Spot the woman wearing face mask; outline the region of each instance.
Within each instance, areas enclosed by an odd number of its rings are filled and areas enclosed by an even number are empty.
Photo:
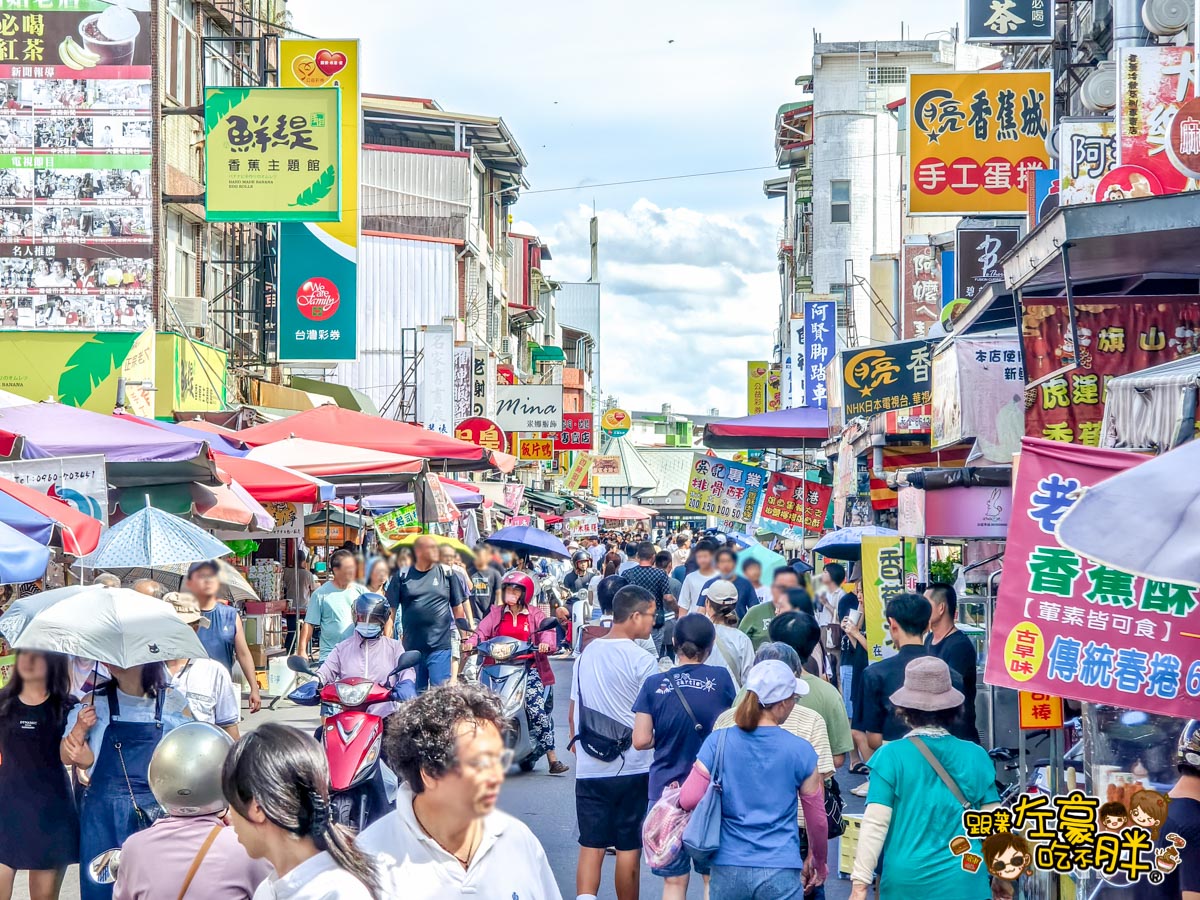
[[[502,604],[494,605],[479,624],[471,638],[472,643],[505,636],[536,645],[536,661],[528,673],[525,701],[532,737],[538,749],[546,754],[551,774],[559,775],[568,771],[568,766],[557,759],[552,718],[546,708],[546,686],[554,684],[554,676],[547,656],[557,648],[556,630],[538,631],[549,619],[533,600],[536,596],[533,579],[519,570],[506,574],[501,583]]]
[[[401,641],[385,636],[383,628],[390,616],[390,608],[385,598],[377,593],[367,593],[358,597],[355,603],[355,627],[352,635],[336,645],[317,672],[320,684],[328,684],[349,677],[360,677],[383,686],[389,686],[390,676],[404,651]],[[415,672],[411,667],[402,673],[393,690],[394,701],[408,700],[416,695]],[[367,712],[384,717],[395,711],[398,702],[386,702],[370,706]]]
[[[223,767],[222,786],[232,825],[242,845],[253,859],[267,859],[276,871],[255,891],[254,900],[374,900],[381,896],[374,864],[355,847],[350,832],[330,820],[327,764],[319,745],[310,736],[284,725],[266,724],[241,739],[230,752]]]

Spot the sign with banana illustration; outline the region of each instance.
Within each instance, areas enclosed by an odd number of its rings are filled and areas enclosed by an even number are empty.
[[[341,218],[340,163],[340,109],[338,87],[316,89],[224,87],[205,90],[206,211],[209,221],[337,221]]]

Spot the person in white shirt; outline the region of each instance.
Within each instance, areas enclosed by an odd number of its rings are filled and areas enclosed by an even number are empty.
[[[719,574],[715,566],[715,558],[716,544],[707,540],[702,540],[696,544],[694,556],[697,569],[686,576],[683,581],[681,593],[678,599],[678,613],[682,615],[692,612],[704,612],[700,603],[700,595],[704,585]]]
[[[239,738],[240,698],[233,685],[229,671],[212,659],[202,658],[170,660],[166,664],[171,686],[182,692],[196,721],[212,724],[222,729],[235,741]],[[209,624],[209,620],[200,611],[198,602],[191,594],[184,592],[170,592],[163,599],[173,607],[178,618],[195,629]]]
[[[332,822],[329,805],[329,770],[320,745],[308,734],[284,724],[268,723],[247,734],[230,751],[222,770],[222,791],[229,806],[228,816],[238,838],[252,859],[267,859],[276,871],[258,886],[253,900],[374,900],[382,895],[375,863],[356,847],[349,830]]]
[[[618,589],[613,600],[613,624],[606,635],[591,642],[575,663],[569,707],[570,748],[576,755],[576,807],[580,847],[576,877],[577,900],[594,900],[599,891],[606,848],[616,849],[615,887],[618,900],[627,900],[638,896],[642,842],[641,837],[653,750],[632,749],[633,708],[645,680],[659,671],[654,655],[646,653],[635,641],[648,639],[655,623],[655,599],[646,589],[631,585]],[[588,725],[596,713],[627,726],[628,738],[622,751],[606,761],[610,754],[594,728]]]
[[[714,581],[701,595],[704,604],[701,609],[714,623],[717,632],[715,645],[708,661],[710,665],[723,666],[730,674],[736,687],[740,692],[754,662],[754,648],[751,639],[737,628],[738,620],[736,612],[738,593],[733,583],[723,580]]]
[[[503,733],[507,727],[497,696],[480,686],[454,683],[434,688],[410,702],[389,720],[386,755],[404,781],[397,794],[396,809],[361,832],[356,845],[375,859],[381,878],[381,896],[419,900],[469,896],[482,900],[562,900],[541,844],[525,824],[495,808],[513,752],[505,748]]]

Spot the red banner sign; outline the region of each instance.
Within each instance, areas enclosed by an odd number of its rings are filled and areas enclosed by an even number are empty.
[[[761,518],[779,522],[812,531],[819,531],[823,529],[832,495],[832,487],[804,480],[799,477],[774,471],[770,477],[763,499]]]
[[[589,451],[593,448],[593,415],[589,413],[575,413],[563,412],[563,431],[554,434],[554,450],[559,451],[582,450]]]
[[[466,441],[496,452],[507,452],[508,442],[506,434],[491,420],[480,417],[472,417],[463,420],[455,427],[454,434],[455,439]]]
[[[1026,435],[1093,446],[1099,446],[1107,384],[1111,378],[1165,363],[1200,351],[1200,303],[1193,298],[1159,297],[1077,305],[1076,314],[1080,344],[1080,367],[1039,385],[1026,406]],[[1065,301],[1039,299],[1024,308],[1023,331],[1026,371],[1033,381],[1061,368],[1072,359],[1072,341]]]
[[[927,335],[930,327],[939,320],[942,306],[941,299],[941,278],[939,262],[933,246],[904,244],[901,249],[903,305],[902,314],[903,338],[922,338]]]
[[[1195,587],[1146,579],[1088,560],[1062,546],[1055,535],[1056,526],[1082,491],[1146,459],[1128,452],[1068,446],[1026,437],[1020,455],[1002,579],[991,632],[985,675],[988,684],[1184,718],[1200,716],[1200,644],[1187,625],[1200,605],[1200,592]]]

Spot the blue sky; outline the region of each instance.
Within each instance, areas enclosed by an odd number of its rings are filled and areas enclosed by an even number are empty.
[[[593,202],[599,212],[603,292],[602,387],[628,408],[649,409],[670,401],[677,411],[745,414],[745,360],[769,356],[779,299],[774,240],[783,216],[780,202],[765,199],[760,184],[773,174],[772,122],[778,105],[801,97],[794,77],[810,72],[813,29],[826,40],[899,39],[902,21],[912,37],[952,26],[962,17],[958,0],[837,0],[831,2],[610,0],[599,3],[498,4],[494,2],[413,3],[408,0],[290,0],[295,28],[324,38],[361,37],[364,91],[434,98],[445,110],[503,116],[528,158],[531,190],[570,187],[578,190],[524,194],[512,211],[521,230],[532,229],[550,242],[554,258],[547,273],[566,280],[587,278],[587,221]],[[587,187],[597,183],[762,166],[760,171],[612,187]]]

